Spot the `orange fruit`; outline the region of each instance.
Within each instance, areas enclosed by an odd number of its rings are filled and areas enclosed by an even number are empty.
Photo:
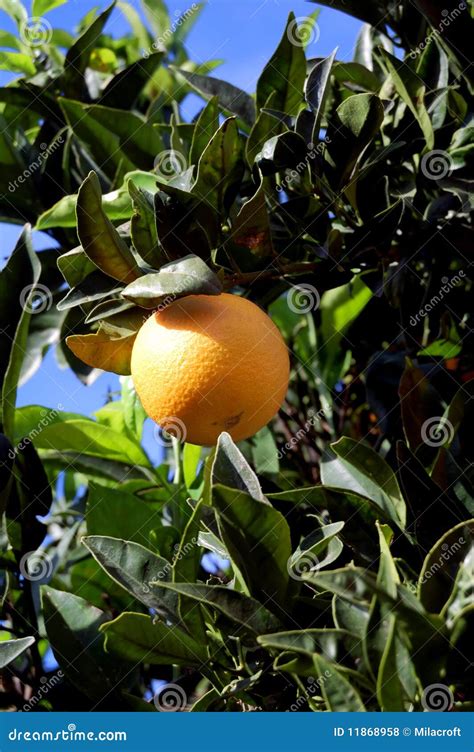
[[[131,371],[135,387],[147,414],[169,433],[194,444],[213,445],[221,432],[226,431],[237,441],[252,436],[273,417],[281,405],[287,391],[289,376],[289,359],[286,345],[278,329],[267,314],[252,302],[239,296],[224,293],[217,296],[193,295],[176,300],[165,308],[152,314],[139,330],[132,350]]]

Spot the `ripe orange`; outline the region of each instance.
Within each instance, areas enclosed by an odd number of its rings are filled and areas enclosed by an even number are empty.
[[[278,329],[266,313],[248,299],[224,293],[217,296],[193,295],[178,299],[162,310],[151,315],[139,330],[132,352],[131,371],[135,387],[147,414],[167,431],[193,444],[214,445],[221,431],[227,431],[237,441],[251,436],[266,424],[277,412],[287,392],[289,376],[289,358],[285,343]]]

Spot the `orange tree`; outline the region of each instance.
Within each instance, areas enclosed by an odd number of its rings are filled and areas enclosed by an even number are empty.
[[[470,168],[473,162],[472,87],[466,60],[471,18],[464,2],[438,13],[435,3],[331,2],[364,20],[352,62],[307,57],[304,45],[316,36],[317,12],[297,21],[291,13],[279,43],[251,95],[211,75],[218,61],[196,64],[188,59],[184,39],[200,13],[197,6],[173,22],[160,2],[143,2],[147,26],[126,1],[86,16],[75,38],[41,18],[32,22],[20,2],[0,2],[18,24],[19,36],[1,33],[0,66],[20,75],[0,90],[0,217],[26,226],[0,277],[1,491],[2,522],[0,558],[2,705],[13,709],[394,710],[471,708],[466,671],[473,648],[466,635],[472,623],[472,332]],[[237,445],[226,432],[207,450],[185,442],[177,422],[161,437],[166,456],[158,467],[151,464],[141,440],[145,416],[130,377],[130,353],[142,322],[190,295],[219,295],[222,291],[247,297],[268,312],[286,340],[292,365],[285,403],[272,423]],[[121,375],[121,391],[90,418],[34,405],[15,409],[17,385],[29,377],[49,349],[87,385],[104,369]],[[202,107],[193,122],[183,121],[181,100],[192,90],[202,96]],[[132,32],[117,40],[106,33],[110,14],[125,13]],[[53,248],[34,253],[29,225],[50,234]],[[51,646],[60,671],[49,670],[43,659]],[[34,1],[43,14],[56,3]],[[158,679],[166,683],[149,703]]]

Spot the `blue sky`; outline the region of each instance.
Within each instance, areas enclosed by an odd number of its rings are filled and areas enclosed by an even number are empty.
[[[302,0],[210,0],[188,38],[187,45],[190,57],[198,62],[220,57],[226,61],[214,74],[250,92],[254,92],[257,77],[274,50],[282,34],[289,11],[293,10],[297,18],[307,16],[319,6]],[[118,380],[114,375],[104,374],[90,387],[83,387],[70,371],[59,371],[51,351],[37,373],[19,390],[18,405],[39,404],[55,408],[60,402],[66,410],[90,414],[104,403],[108,390],[118,389]],[[318,22],[318,32],[307,53],[309,57],[325,56],[338,46],[338,60],[350,60],[353,56],[353,47],[361,24],[356,20],[329,8],[322,7]],[[86,12],[95,7],[105,8],[108,4],[102,0],[69,0],[65,5],[50,12],[46,17],[51,24],[71,31]],[[11,251],[20,231],[18,226],[0,225],[0,267]],[[116,8],[105,30],[114,36],[119,36],[130,29],[120,11]],[[176,18],[193,4],[188,0],[171,0],[168,4],[171,18]],[[14,25],[4,12],[0,12],[0,30],[15,31]],[[50,239],[36,232],[34,245],[38,249],[50,244]],[[196,99],[191,99],[184,109],[184,117],[192,117],[196,110]],[[0,85],[4,85],[9,77],[0,70]],[[130,0],[130,4],[139,9],[139,0]]]

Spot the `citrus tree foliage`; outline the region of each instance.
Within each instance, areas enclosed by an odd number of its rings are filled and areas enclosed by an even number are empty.
[[[19,34],[1,33],[0,67],[17,74],[0,92],[0,217],[26,226],[0,277],[1,468],[2,550],[0,563],[2,704],[9,708],[154,710],[168,703],[192,710],[419,710],[426,706],[430,690],[440,684],[445,707],[470,708],[467,670],[471,655],[473,538],[471,206],[473,147],[472,86],[466,65],[470,11],[463,2],[438,18],[433,3],[330,2],[364,21],[352,61],[311,56],[318,12],[296,21],[292,13],[252,95],[215,77],[216,59],[197,64],[187,58],[186,36],[202,10],[198,5],[177,24],[159,1],[143,2],[147,25],[126,1],[89,13],[74,36],[45,24],[32,34],[21,2],[0,2],[18,24]],[[155,468],[142,445],[143,415],[128,374],[133,337],[150,312],[190,293],[218,294],[222,289],[247,296],[268,310],[287,340],[293,366],[287,401],[272,425],[237,447],[225,433],[212,451],[162,438],[166,460]],[[15,409],[17,387],[33,374],[52,346],[60,363],[87,385],[104,369],[121,374],[121,391],[90,417],[34,405]],[[110,14],[125,15],[131,32],[118,40],[108,34]],[[31,246],[30,225],[50,235],[52,248],[36,254]],[[183,100],[192,91],[203,101],[194,120],[185,119]],[[60,669],[52,672],[44,661],[50,646]],[[167,682],[168,699],[157,695],[155,679]],[[59,2],[33,2],[39,16]]]

